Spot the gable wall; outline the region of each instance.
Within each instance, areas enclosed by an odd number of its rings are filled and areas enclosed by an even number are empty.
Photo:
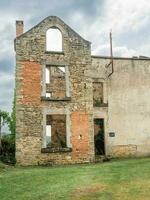
[[[106,155],[118,156],[141,155],[150,155],[150,130],[149,126],[150,112],[150,105],[149,101],[150,95],[150,60],[126,59],[114,59],[114,72],[108,79],[108,76],[111,72],[111,67],[107,68],[106,67],[110,61],[108,58],[97,57],[91,56],[90,43],[82,38],[57,17],[49,17],[33,28],[28,32],[17,38],[15,42],[16,56],[16,125],[16,153],[17,163],[21,165],[56,164],[60,164],[86,162],[94,161],[94,129],[93,122],[94,118],[104,118],[105,130],[105,149]],[[68,147],[72,148],[72,152],[54,153],[42,153],[41,150],[44,144],[43,139],[45,135],[46,114],[66,114],[67,141]],[[41,98],[43,94],[44,77],[43,72],[46,65],[65,65],[68,69],[68,86],[70,95],[70,99],[66,101],[48,101]],[[59,27],[63,35],[63,53],[46,52],[46,30],[53,26]],[[93,82],[103,82],[103,101],[104,105],[100,107],[93,107]],[[114,132],[116,137],[110,137],[110,132]]]
[[[15,43],[16,55],[16,72],[17,108],[16,121],[17,119],[16,136],[16,156],[18,164],[25,165],[53,163],[86,162],[93,159],[94,153],[93,146],[92,121],[92,97],[89,96],[89,91],[92,90],[87,83],[91,81],[89,78],[84,76],[85,70],[91,66],[91,60],[90,43],[83,39],[66,25],[57,17],[49,17],[28,32],[17,38]],[[46,114],[52,114],[66,114],[68,119],[67,128],[68,132],[67,141],[69,146],[72,147],[72,152],[59,154],[60,153],[49,153],[47,154],[41,153],[41,149],[44,145],[43,140],[45,132],[45,122]],[[68,67],[69,83],[70,96],[71,100],[67,101],[51,101],[41,100],[41,96],[43,95],[43,80],[44,82],[43,71],[45,65],[64,65]],[[62,33],[63,37],[63,53],[46,52],[45,48],[46,34],[46,30],[53,26],[58,27]],[[77,124],[77,119],[75,116],[82,118],[83,122],[83,128],[78,129]],[[79,140],[79,135],[82,135],[82,139]],[[87,132],[84,132],[84,127]]]

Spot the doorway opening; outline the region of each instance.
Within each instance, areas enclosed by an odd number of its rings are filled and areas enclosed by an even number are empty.
[[[104,134],[104,119],[102,118],[95,118],[94,121],[94,139],[95,151],[95,155],[105,155],[105,149]]]

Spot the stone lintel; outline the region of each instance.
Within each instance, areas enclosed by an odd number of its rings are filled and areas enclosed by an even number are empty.
[[[71,101],[71,97],[67,97],[60,99],[53,99],[49,97],[46,97],[42,96],[41,99],[43,101]]]
[[[43,148],[41,149],[41,153],[51,153],[64,152],[71,152],[72,150],[72,148],[71,148],[65,147],[67,148]]]

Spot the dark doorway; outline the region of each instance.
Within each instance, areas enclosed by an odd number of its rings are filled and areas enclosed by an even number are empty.
[[[94,137],[95,151],[95,155],[103,155],[105,154],[105,150],[104,137],[104,119],[99,118],[95,118],[94,121]]]

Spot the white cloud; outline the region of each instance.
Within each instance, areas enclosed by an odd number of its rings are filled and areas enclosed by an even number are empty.
[[[13,41],[15,37],[15,20],[24,20],[25,30],[26,31],[48,15],[57,15],[60,17],[84,38],[92,42],[92,54],[99,55],[109,55],[109,33],[111,28],[113,31],[113,51],[115,56],[120,56],[131,57],[137,55],[143,55],[150,56],[150,38],[149,34],[150,20],[150,4],[148,0],[108,0],[102,1],[98,0],[90,1],[85,0],[85,5],[83,1],[69,0],[62,0],[61,2],[54,0],[45,0],[44,3],[40,0],[27,2],[24,0],[20,1],[20,0],[13,1],[9,0],[9,7],[7,1],[3,3],[5,6],[1,6],[0,19],[0,42],[1,46],[0,51],[0,71],[6,71],[0,74],[0,107],[10,111],[13,96],[14,78],[13,70],[14,72],[14,66],[11,66],[14,60],[14,52]],[[95,3],[97,5],[92,7]],[[47,2],[47,6],[45,6]]]
[[[5,110],[10,112],[11,110],[12,105],[12,101],[14,89],[14,76],[12,74],[2,73],[0,75],[0,86],[1,90],[0,97],[0,109]]]
[[[8,82],[13,82],[14,78],[12,75],[13,74],[1,73],[0,76],[0,82],[1,86],[3,83],[4,85]]]
[[[131,49],[126,46],[118,46],[114,45],[113,48],[113,53],[116,57],[117,56],[121,57],[123,55],[125,57],[129,57],[136,56],[136,52],[137,53],[134,49]],[[110,56],[110,45],[108,44],[102,44],[104,45],[100,45],[92,51],[92,54],[95,55],[104,55],[102,54],[109,56]]]
[[[133,49],[129,49],[128,47],[124,46],[115,46],[114,51],[114,55],[118,56],[122,56],[123,55],[125,57],[131,57],[136,55],[136,51]]]
[[[138,35],[138,32],[142,32],[143,27],[147,27],[147,31],[149,31],[150,21],[150,3],[146,0],[125,0],[127,1],[119,0],[106,0],[102,11],[101,9],[101,5],[97,3],[97,10],[99,10],[97,17],[94,19],[92,24],[89,24],[80,13],[76,13],[71,17],[75,19],[74,23],[79,21],[78,25],[78,29],[83,36],[87,39],[92,42],[92,54],[108,55],[109,49],[109,33],[112,28],[113,32],[113,43],[115,43],[114,47],[114,51],[115,55],[124,56],[128,55],[132,56],[136,54],[139,55],[140,53],[139,49],[138,49],[133,46],[131,46],[126,37],[124,41],[124,36],[132,33],[132,37],[134,34]],[[147,43],[150,43],[150,39],[146,42],[147,48],[147,55],[150,51],[150,45]],[[144,41],[148,39],[143,37],[143,43],[139,46],[142,48]],[[138,41],[138,37],[133,39]],[[108,48],[108,50],[105,49],[104,46]],[[123,42],[123,46],[121,46],[122,44]]]

